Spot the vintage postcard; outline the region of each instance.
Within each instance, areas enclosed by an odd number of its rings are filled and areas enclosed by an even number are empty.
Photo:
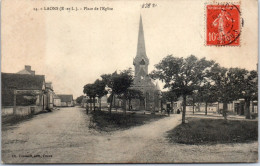
[[[73,163],[77,164],[100,163],[254,163],[258,162],[258,0],[166,0],[162,1],[152,0],[35,0],[1,0],[1,113],[2,117],[1,160],[3,164],[20,164]]]

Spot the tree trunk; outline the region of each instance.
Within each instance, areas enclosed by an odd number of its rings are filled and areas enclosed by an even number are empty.
[[[193,97],[193,115],[194,113],[195,101]]]
[[[205,102],[205,115],[207,115],[207,108],[208,104],[209,103]]]
[[[198,112],[200,112],[200,102],[198,102]]]
[[[13,114],[16,115],[16,94],[17,94],[15,89],[14,91],[14,101]],[[44,108],[44,105],[43,103],[43,107]],[[43,111],[45,110],[43,109]]]
[[[222,114],[225,120],[227,119],[227,102],[225,100],[223,103],[223,110]]]
[[[147,109],[147,93],[144,100],[145,104],[145,112]]]
[[[93,97],[93,100],[94,110],[95,112],[95,97]]]
[[[112,107],[114,95],[112,91],[111,96],[110,105],[109,110],[110,115],[111,113]]]
[[[250,119],[250,100],[247,98],[245,98],[245,103],[244,108],[246,109],[244,109],[246,113],[246,119]]]
[[[99,97],[99,109],[101,112],[101,97]]]
[[[124,115],[126,115],[127,105],[127,99],[125,97],[124,102],[125,100],[125,105],[123,111],[124,109]]]
[[[129,99],[129,107],[128,105],[129,112],[131,110],[130,106],[131,108],[131,99]]]
[[[160,110],[162,113],[163,107],[163,101],[161,99],[161,103],[160,108],[161,106]]]
[[[219,107],[219,101],[217,105],[217,110],[218,114],[220,114]]]
[[[92,112],[92,99],[91,96],[89,102],[90,100],[89,104],[90,102],[90,109]]]
[[[171,101],[171,112],[174,113],[173,110],[173,101]]]
[[[254,104],[252,100],[252,111],[254,114]]]
[[[185,122],[185,118],[186,108],[186,95],[183,95],[183,106],[182,119],[182,124],[186,123]]]

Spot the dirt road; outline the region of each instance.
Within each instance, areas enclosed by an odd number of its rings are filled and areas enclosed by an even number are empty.
[[[130,163],[134,162],[143,163],[149,163],[154,162],[158,163],[173,162],[235,162],[247,161],[250,162],[257,160],[257,142],[242,144],[197,145],[189,145],[173,144],[169,143],[165,136],[166,132],[181,123],[181,116],[176,114],[166,118],[137,127],[131,128],[127,130],[110,133],[101,133],[88,128],[89,122],[89,118],[81,108],[74,107],[72,108],[63,108],[57,111],[50,113],[38,115],[32,119],[18,124],[7,130],[2,130],[2,162],[7,163],[112,163]]]

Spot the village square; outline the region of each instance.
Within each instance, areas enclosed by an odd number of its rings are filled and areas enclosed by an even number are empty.
[[[169,53],[155,65],[154,70],[149,70],[151,58],[147,53],[146,42],[149,38],[145,32],[144,20],[141,15],[138,19],[137,47],[132,66],[125,66],[125,70],[116,70],[110,74],[103,70],[103,75],[97,75],[95,81],[87,82],[77,89],[82,89],[82,95],[76,96],[71,93],[61,93],[57,93],[53,84],[52,80],[48,80],[31,65],[24,64],[24,68],[15,73],[1,72],[2,94],[2,163],[127,163],[179,163],[258,162],[258,80],[257,61],[253,70],[236,67],[224,67],[216,61],[206,58],[201,58],[191,53],[186,57],[179,57]],[[73,78],[67,81],[73,82]]]

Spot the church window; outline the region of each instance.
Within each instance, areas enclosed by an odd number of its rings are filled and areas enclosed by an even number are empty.
[[[145,62],[143,58],[140,62],[140,65],[145,65]]]

